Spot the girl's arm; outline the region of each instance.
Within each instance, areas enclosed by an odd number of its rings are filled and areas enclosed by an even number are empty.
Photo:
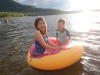
[[[48,40],[48,44],[52,46],[57,47],[57,45],[52,42]]]
[[[45,47],[43,48],[54,50],[61,49],[63,47],[54,47],[47,44],[45,42],[43,39],[42,35],[41,35],[40,31],[37,31],[35,39],[38,40],[42,47]]]

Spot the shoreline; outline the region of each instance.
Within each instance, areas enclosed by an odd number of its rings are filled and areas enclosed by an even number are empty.
[[[6,19],[13,18],[24,17],[29,16],[27,17],[34,16],[41,16],[54,15],[58,15],[71,14],[80,13],[82,11],[67,11],[69,12],[61,13],[50,14],[44,13],[46,14],[36,13],[30,13],[18,12],[0,12],[1,13],[3,13],[3,15],[0,15],[0,19]],[[10,14],[10,15],[9,16],[9,14]],[[2,16],[4,17],[1,17]]]

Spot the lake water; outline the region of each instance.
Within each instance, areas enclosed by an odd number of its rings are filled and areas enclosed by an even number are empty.
[[[81,60],[71,66],[60,70],[54,71],[43,71],[32,68],[29,66],[28,65],[26,61],[26,57],[28,48],[32,45],[33,41],[33,33],[34,31],[33,22],[37,16],[27,17],[15,18],[9,19],[9,22],[11,23],[6,24],[2,22],[4,22],[1,18],[0,21],[0,58],[0,75],[100,75],[100,12],[82,12],[78,13],[69,14],[61,15],[54,15],[44,16],[48,25],[48,35],[51,36],[55,36],[55,30],[57,26],[57,23],[58,19],[63,18],[67,19],[68,21],[68,25],[66,25],[66,29],[67,27],[71,33],[72,39],[73,41],[77,41],[84,45],[85,51],[83,56]]]

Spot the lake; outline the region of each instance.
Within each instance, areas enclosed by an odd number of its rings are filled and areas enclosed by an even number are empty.
[[[88,12],[83,12],[70,14],[58,15],[50,15],[44,16],[48,25],[48,36],[54,36],[55,38],[55,30],[57,27],[57,21],[61,18],[65,18],[68,24],[66,27],[70,32],[72,37],[72,41],[77,41],[81,43],[84,47],[85,49],[84,54],[81,59],[81,60],[71,66],[60,70],[54,71],[44,71],[35,69],[29,66],[26,61],[26,57],[28,48],[32,45],[34,41],[33,38],[34,27],[33,24],[34,21],[37,16],[26,17],[12,18],[8,19],[10,23],[4,23],[4,19],[0,19],[0,75],[100,75],[100,12],[96,11],[94,12],[86,11]]]

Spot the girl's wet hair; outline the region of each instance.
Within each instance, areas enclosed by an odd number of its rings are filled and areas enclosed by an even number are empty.
[[[37,19],[36,17],[34,24],[36,29],[38,30],[37,25],[38,27],[38,22],[40,21],[44,21],[45,22],[44,18],[42,17],[38,17]]]
[[[44,18],[43,17],[39,17],[35,19],[34,24],[35,28],[41,32],[42,33],[38,28],[38,25],[39,21],[42,21],[46,23]],[[46,25],[46,29],[44,33],[43,34],[47,35],[47,27]]]

